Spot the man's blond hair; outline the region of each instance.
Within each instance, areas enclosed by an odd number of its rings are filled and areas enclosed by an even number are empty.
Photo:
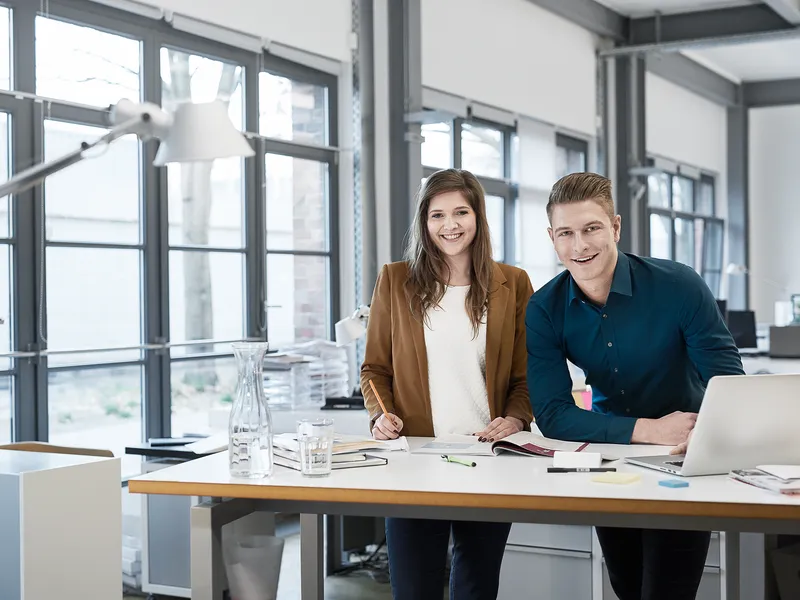
[[[567,175],[558,180],[552,188],[546,208],[548,219],[552,221],[552,212],[555,206],[592,200],[598,203],[608,215],[611,221],[614,221],[615,213],[611,181],[607,178],[595,173],[581,172]]]

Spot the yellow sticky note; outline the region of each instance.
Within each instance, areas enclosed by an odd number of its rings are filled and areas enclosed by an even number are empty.
[[[591,480],[595,482],[618,484],[628,484],[640,480],[640,474],[621,472],[607,472],[593,476]]]

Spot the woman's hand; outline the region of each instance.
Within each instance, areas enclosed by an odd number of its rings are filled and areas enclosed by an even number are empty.
[[[479,441],[487,441],[492,442],[497,441],[524,429],[524,422],[514,417],[498,417],[493,420],[484,430],[475,434],[479,437]]]
[[[373,438],[377,440],[387,440],[399,438],[399,433],[403,427],[403,422],[398,416],[391,414],[387,415],[383,413],[376,421],[372,431]]]

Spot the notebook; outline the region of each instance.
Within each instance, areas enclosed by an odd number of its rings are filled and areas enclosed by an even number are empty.
[[[366,455],[362,454],[363,459],[357,460],[351,460],[345,461],[337,460],[335,455],[331,465],[332,470],[362,467],[377,466],[382,466],[388,463],[387,459],[380,456]],[[295,470],[300,471],[301,467],[299,461],[292,460],[274,453],[274,464]]]
[[[452,434],[439,436],[411,452],[418,453],[489,456],[496,455],[507,452],[529,456],[552,457],[556,451],[567,452],[580,452],[586,449],[590,444],[582,442],[572,442],[551,439],[528,431],[521,431],[494,442],[479,442],[477,436]],[[616,460],[617,458],[603,454],[603,460]]]

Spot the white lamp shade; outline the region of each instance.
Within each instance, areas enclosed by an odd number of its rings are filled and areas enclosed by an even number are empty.
[[[352,317],[348,317],[340,321],[335,324],[335,336],[337,346],[344,346],[349,344],[363,336],[366,332],[366,326],[362,319]]]
[[[223,103],[216,101],[207,103],[183,103],[178,106],[173,115],[173,122],[165,138],[161,142],[154,163],[157,167],[171,163],[184,163],[210,161],[221,158],[254,156],[254,152],[241,132],[237,131],[230,119]]]

